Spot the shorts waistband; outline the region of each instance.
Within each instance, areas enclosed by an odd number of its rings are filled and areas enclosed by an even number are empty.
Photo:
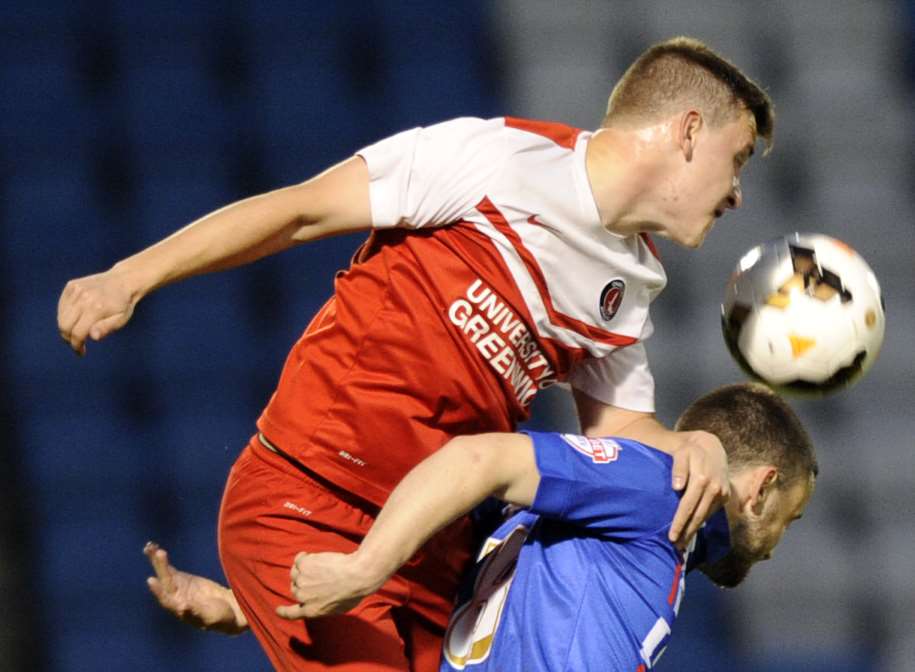
[[[259,444],[282,459],[315,484],[328,491],[338,498],[372,516],[376,516],[381,509],[374,504],[348,491],[307,467],[301,462],[281,449],[269,440],[262,432],[258,432],[257,437]]]

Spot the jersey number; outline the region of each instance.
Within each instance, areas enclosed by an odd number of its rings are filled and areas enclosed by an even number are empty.
[[[466,666],[484,661],[490,654],[497,629],[514,575],[518,555],[530,531],[525,526],[519,526],[506,536],[503,541],[488,552],[476,578],[471,599],[454,612],[444,639],[443,654],[448,664],[457,669],[462,669]]]

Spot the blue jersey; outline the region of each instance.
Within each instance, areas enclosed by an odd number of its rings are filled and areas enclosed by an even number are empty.
[[[728,522],[722,510],[711,517],[687,553],[680,553],[666,538],[679,498],[671,487],[671,457],[648,446],[622,439],[597,439],[565,434],[531,433],[541,480],[532,507],[514,514],[488,539],[458,601],[443,643],[442,672],[457,670],[504,672],[642,672],[653,667],[665,648],[683,594],[685,569],[723,556],[729,548]]]

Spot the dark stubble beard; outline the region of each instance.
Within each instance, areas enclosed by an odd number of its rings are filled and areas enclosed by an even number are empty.
[[[698,567],[713,583],[723,588],[734,588],[744,581],[753,565],[761,559],[761,541],[755,528],[744,521],[737,521],[731,532],[731,550],[721,559],[713,563],[702,564]]]

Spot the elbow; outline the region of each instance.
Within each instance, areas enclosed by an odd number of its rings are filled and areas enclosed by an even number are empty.
[[[287,225],[287,229],[290,240],[296,244],[306,242],[317,237],[315,234],[315,226],[318,222],[318,218],[311,214],[299,211],[295,213]]]
[[[479,470],[485,470],[487,466],[487,462],[492,459],[492,451],[485,448],[484,442],[480,440],[480,436],[475,436],[471,435],[454,437],[443,446],[443,450],[447,450],[453,453],[459,454],[461,458],[460,462],[468,467],[475,472]]]
[[[495,449],[490,440],[490,435],[485,434],[454,437],[443,447],[442,451],[448,451],[447,460],[453,468],[453,477],[468,483],[473,483],[473,487],[484,490],[487,496],[493,494],[502,485],[499,479],[501,470],[499,460],[499,450]]]
[[[461,465],[453,471],[453,478],[458,479],[465,485],[465,490],[473,493],[474,499],[481,501],[487,497],[492,496],[503,501],[521,506],[530,506],[539,479],[531,440],[524,435],[491,433],[478,435],[455,437],[442,449],[454,452],[448,461],[453,465]]]

